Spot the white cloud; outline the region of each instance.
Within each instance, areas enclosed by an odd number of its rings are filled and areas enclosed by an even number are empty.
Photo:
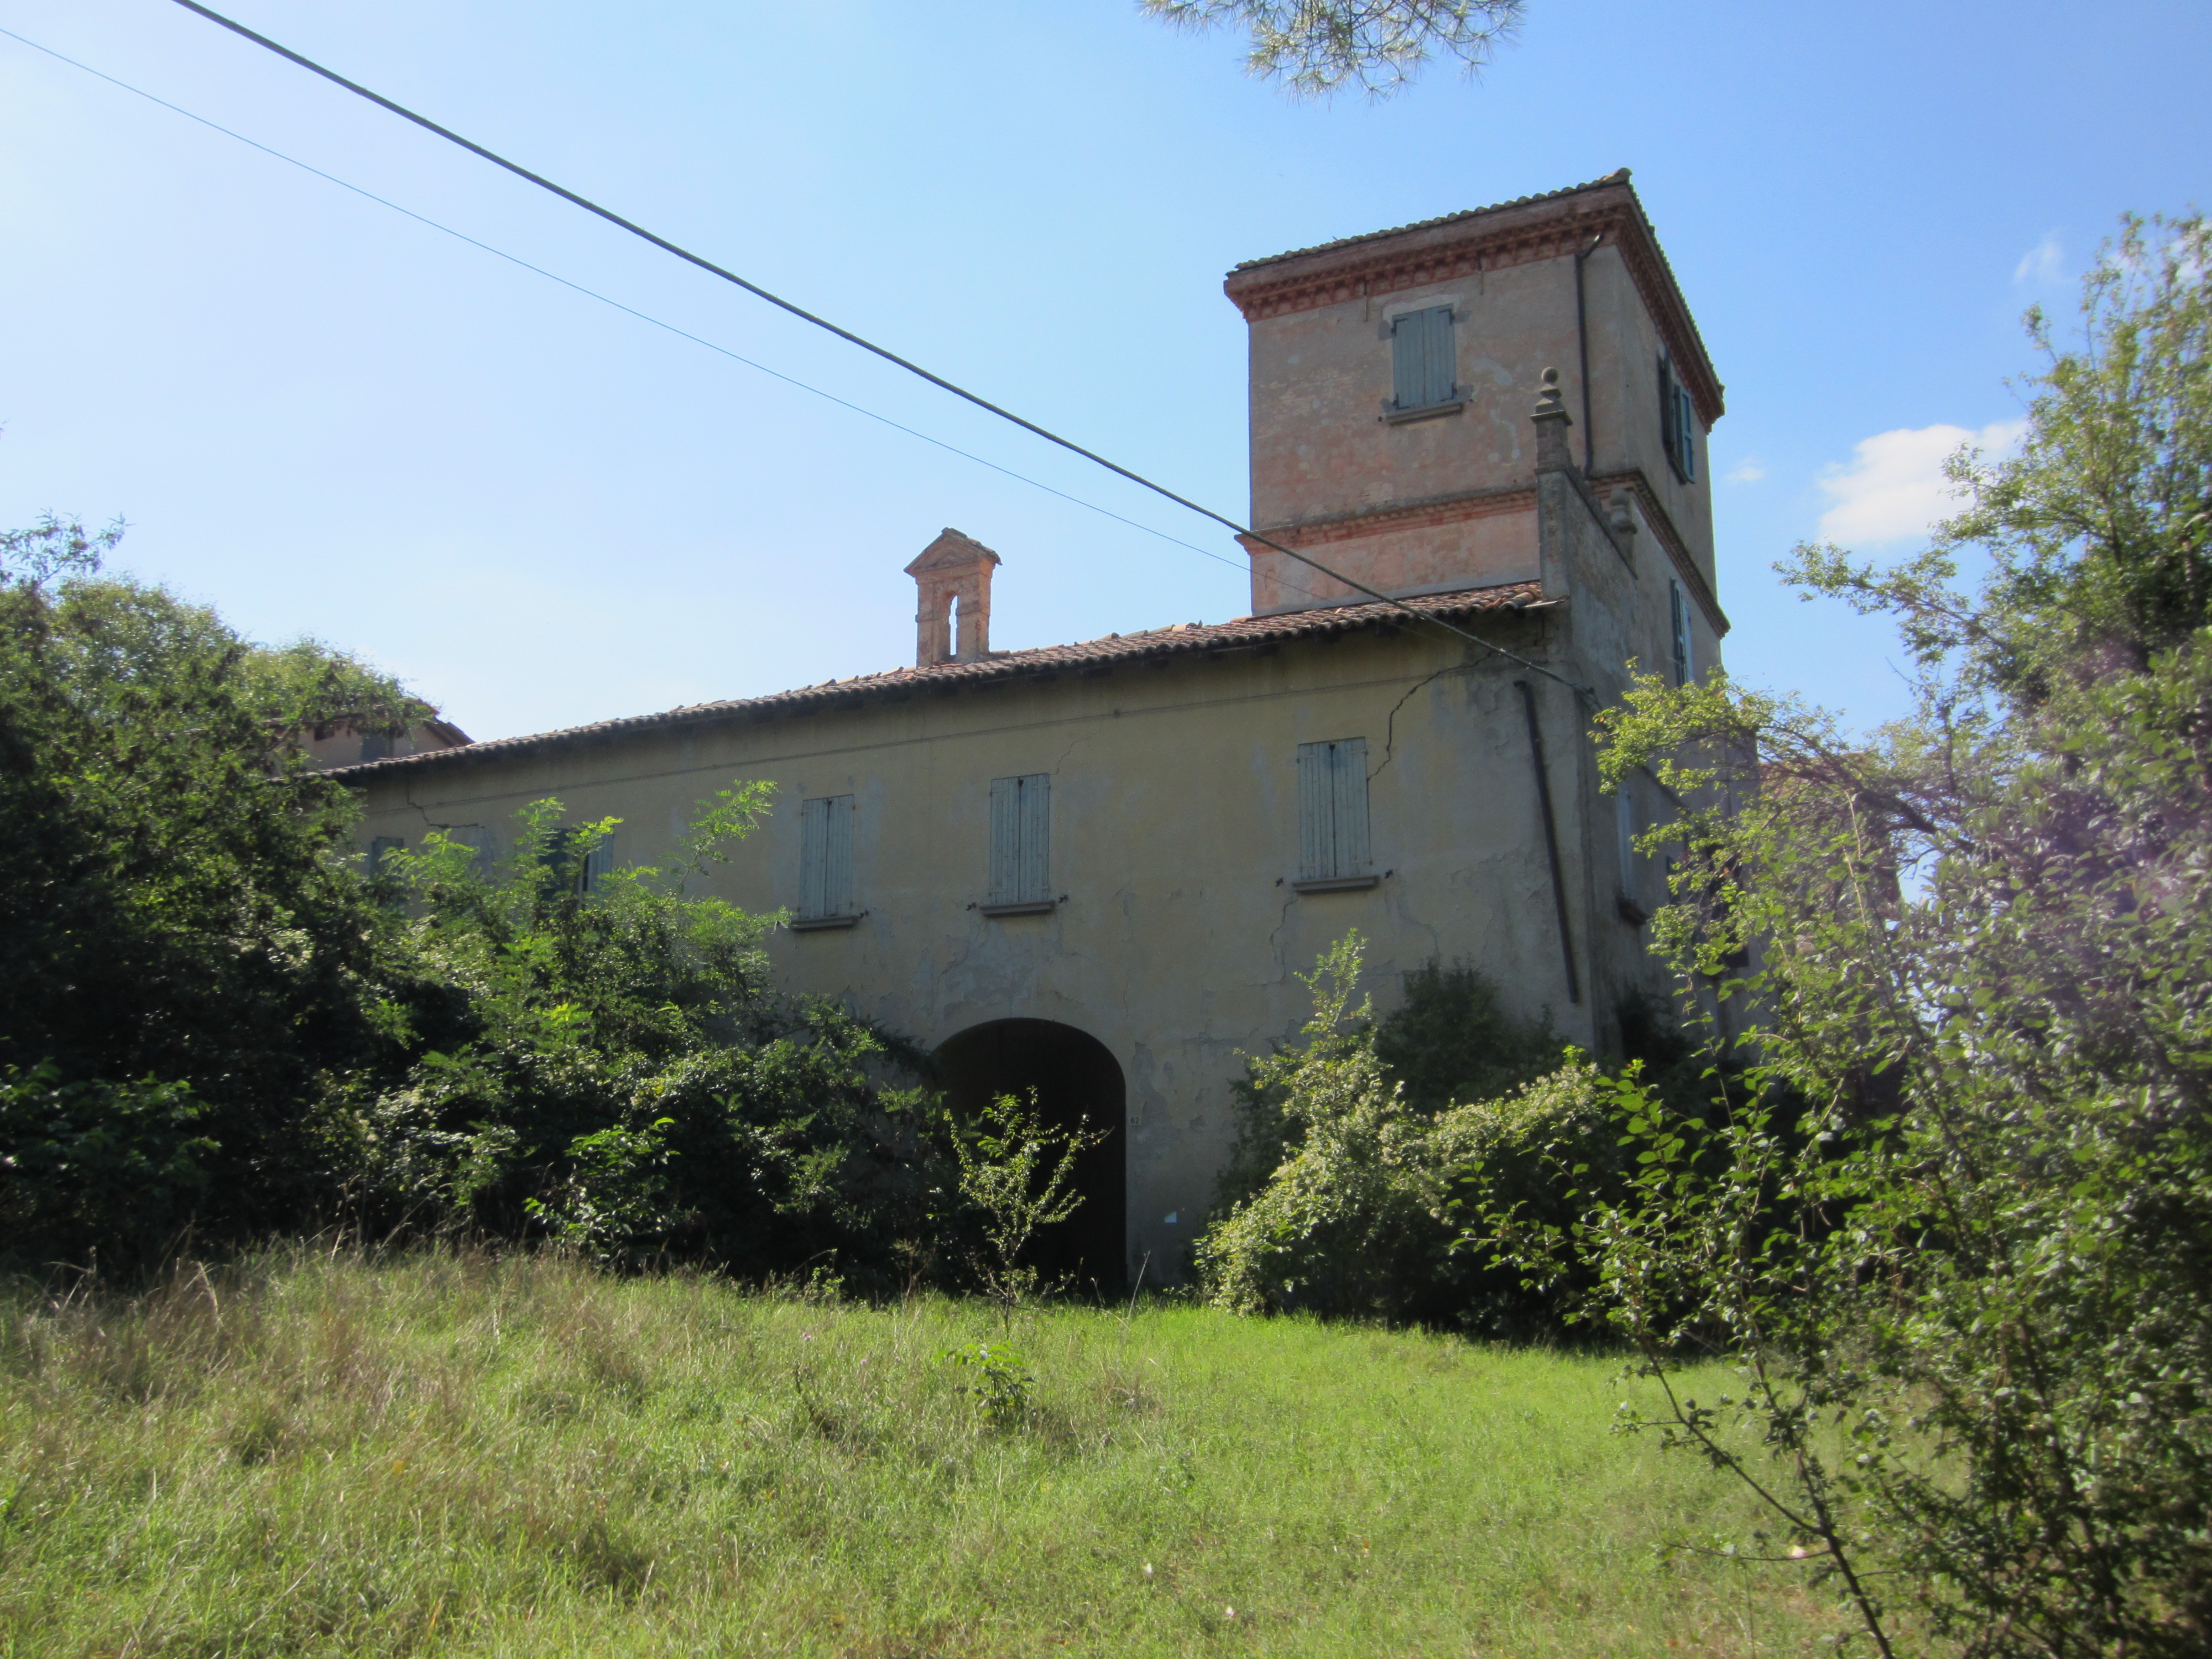
[[[2063,276],[2063,252],[2057,233],[2049,233],[2021,258],[2015,269],[2014,282],[2018,286],[2060,282]]]
[[[1821,538],[1847,544],[1891,542],[1923,535],[1936,521],[1956,510],[1958,502],[1942,470],[1944,461],[1963,445],[1972,445],[1991,455],[2008,450],[2026,431],[2025,421],[1996,422],[1977,431],[1950,424],[1887,431],[1857,442],[1850,465],[1831,465],[1819,476],[1818,485],[1832,503],[1818,522]]]
[[[1725,475],[1728,482],[1740,483],[1753,483],[1762,480],[1767,476],[1765,465],[1758,457],[1747,457]]]

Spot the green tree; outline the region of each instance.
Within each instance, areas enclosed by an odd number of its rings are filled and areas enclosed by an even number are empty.
[[[1753,1063],[1703,1107],[1674,1109],[1629,1079],[1614,1091],[1636,1182],[1561,1224],[1493,1194],[1474,1239],[1540,1280],[1575,1262],[1599,1275],[1584,1310],[1633,1340],[1667,1402],[1649,1425],[1753,1485],[1775,1519],[1765,1556],[1808,1562],[1842,1587],[1868,1640],[1896,1652],[1901,1620],[1949,1635],[1970,1656],[2182,1656],[2212,1642],[2212,590],[2204,565],[2212,514],[2212,233],[2197,219],[2128,226],[2086,282],[2081,340],[2062,346],[2039,316],[2027,444],[2014,458],[1954,462],[1964,503],[1920,559],[1880,570],[1827,548],[1802,548],[1788,569],[1805,587],[1896,618],[1921,675],[1915,717],[1864,738],[1805,705],[1712,681],[1676,690],[1647,679],[1600,725],[1607,777],[1648,765],[1696,809],[1662,834],[1687,853],[1658,931],[1686,985],[1737,994],[1760,1012]],[[1736,1364],[1737,1387],[1706,1399],[1680,1393],[1681,1358],[1717,1348]],[[1955,576],[1967,551],[1988,560],[1977,592]]]
[[[1511,38],[1522,15],[1522,0],[1141,0],[1146,15],[1194,32],[1231,27],[1249,37],[1247,68],[1255,77],[1280,82],[1294,97],[1324,97],[1353,85],[1371,96],[1387,97],[1406,88],[1426,64],[1440,57],[1458,60],[1470,74],[1489,61],[1498,45]]]
[[[310,772],[287,736],[336,708],[398,716],[422,706],[391,681],[312,645],[270,653],[238,637],[213,614],[158,589],[99,575],[100,559],[121,534],[52,519],[0,538],[0,832],[10,851],[0,871],[0,1066],[14,1081],[0,1179],[16,1185],[19,1213],[72,1217],[73,1237],[97,1233],[95,1211],[112,1223],[110,1255],[154,1248],[153,1227],[182,1221],[181,1194],[195,1189],[199,1216],[217,1225],[258,1226],[296,1214],[311,1185],[293,1129],[326,1072],[359,1062],[383,1041],[363,986],[386,974],[386,915],[346,860],[355,808],[343,788]],[[162,1203],[129,1201],[129,1170],[161,1170]],[[162,1143],[137,1152],[113,1139],[135,1125]],[[11,1242],[33,1253],[64,1246],[32,1229]],[[79,1133],[96,1127],[106,1101],[115,1135]]]

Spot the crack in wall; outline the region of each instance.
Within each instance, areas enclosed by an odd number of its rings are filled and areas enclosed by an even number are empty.
[[[1386,742],[1384,760],[1367,776],[1370,784],[1386,769],[1395,757],[1395,721],[1397,714],[1412,697],[1438,678],[1446,674],[1468,672],[1468,665],[1454,664],[1439,669],[1419,680],[1405,692],[1393,707],[1386,720]]]

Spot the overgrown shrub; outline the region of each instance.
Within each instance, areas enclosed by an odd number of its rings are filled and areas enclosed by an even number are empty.
[[[1558,1066],[1563,1042],[1545,1016],[1533,1020],[1515,1018],[1503,1007],[1496,984],[1464,960],[1448,964],[1432,961],[1404,975],[1402,1002],[1377,1025],[1376,1038],[1376,1056],[1416,1109],[1434,1113],[1458,1103],[1495,1099]]]
[[[129,1270],[147,1265],[169,1247],[204,1200],[211,1181],[209,1165],[221,1147],[200,1130],[208,1111],[184,1084],[148,1081],[120,1085],[98,1080],[65,1081],[52,1062],[25,1070],[0,1066],[0,1237],[56,1259]]]
[[[752,1276],[812,1267],[885,1278],[899,1250],[963,1224],[948,1127],[926,1096],[885,1087],[892,1061],[914,1058],[829,1003],[776,994],[759,944],[774,921],[685,890],[754,825],[769,791],[754,784],[720,793],[660,864],[617,868],[586,890],[580,873],[615,822],[568,825],[551,799],[523,809],[511,857],[486,871],[477,849],[433,830],[419,849],[387,854],[382,872],[415,908],[404,939],[436,994],[384,1012],[415,1057],[396,1078],[356,1073],[325,1097],[313,1120],[329,1167],[347,1176],[356,1212],[380,1228],[406,1224],[556,1238],[612,1264],[673,1257],[719,1263]]]
[[[1582,1166],[1584,1188],[1603,1182],[1616,1163],[1595,1069],[1577,1060],[1498,1097],[1425,1109],[1386,1067],[1380,1051],[1391,1024],[1373,1027],[1367,1002],[1351,1006],[1364,945],[1356,932],[1326,952],[1308,982],[1316,1001],[1300,1044],[1252,1063],[1243,1160],[1275,1153],[1276,1164],[1210,1224],[1195,1249],[1202,1285],[1214,1304],[1243,1312],[1303,1310],[1432,1323],[1488,1333],[1528,1334],[1555,1328],[1547,1293],[1525,1288],[1519,1273],[1460,1254],[1457,1192],[1463,1175],[1480,1168],[1492,1189],[1515,1191],[1531,1213],[1564,1221],[1572,1185],[1559,1171]],[[1425,1078],[1510,1076],[1510,1060],[1534,1058],[1534,1033],[1498,1018],[1491,989],[1466,969],[1422,972],[1417,1018],[1395,1031],[1395,1051],[1425,1065]],[[1443,1015],[1455,1005],[1483,1014],[1463,1042]]]

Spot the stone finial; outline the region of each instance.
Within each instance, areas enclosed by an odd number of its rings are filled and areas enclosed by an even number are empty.
[[[1573,422],[1564,404],[1558,369],[1548,367],[1542,371],[1540,395],[1532,417],[1537,428],[1537,469],[1540,472],[1574,470],[1566,433]]]
[[[988,629],[992,571],[1002,562],[994,551],[949,526],[904,568],[918,582],[917,666],[927,667],[949,660],[980,660],[989,656]],[[957,647],[951,612],[957,601]]]

